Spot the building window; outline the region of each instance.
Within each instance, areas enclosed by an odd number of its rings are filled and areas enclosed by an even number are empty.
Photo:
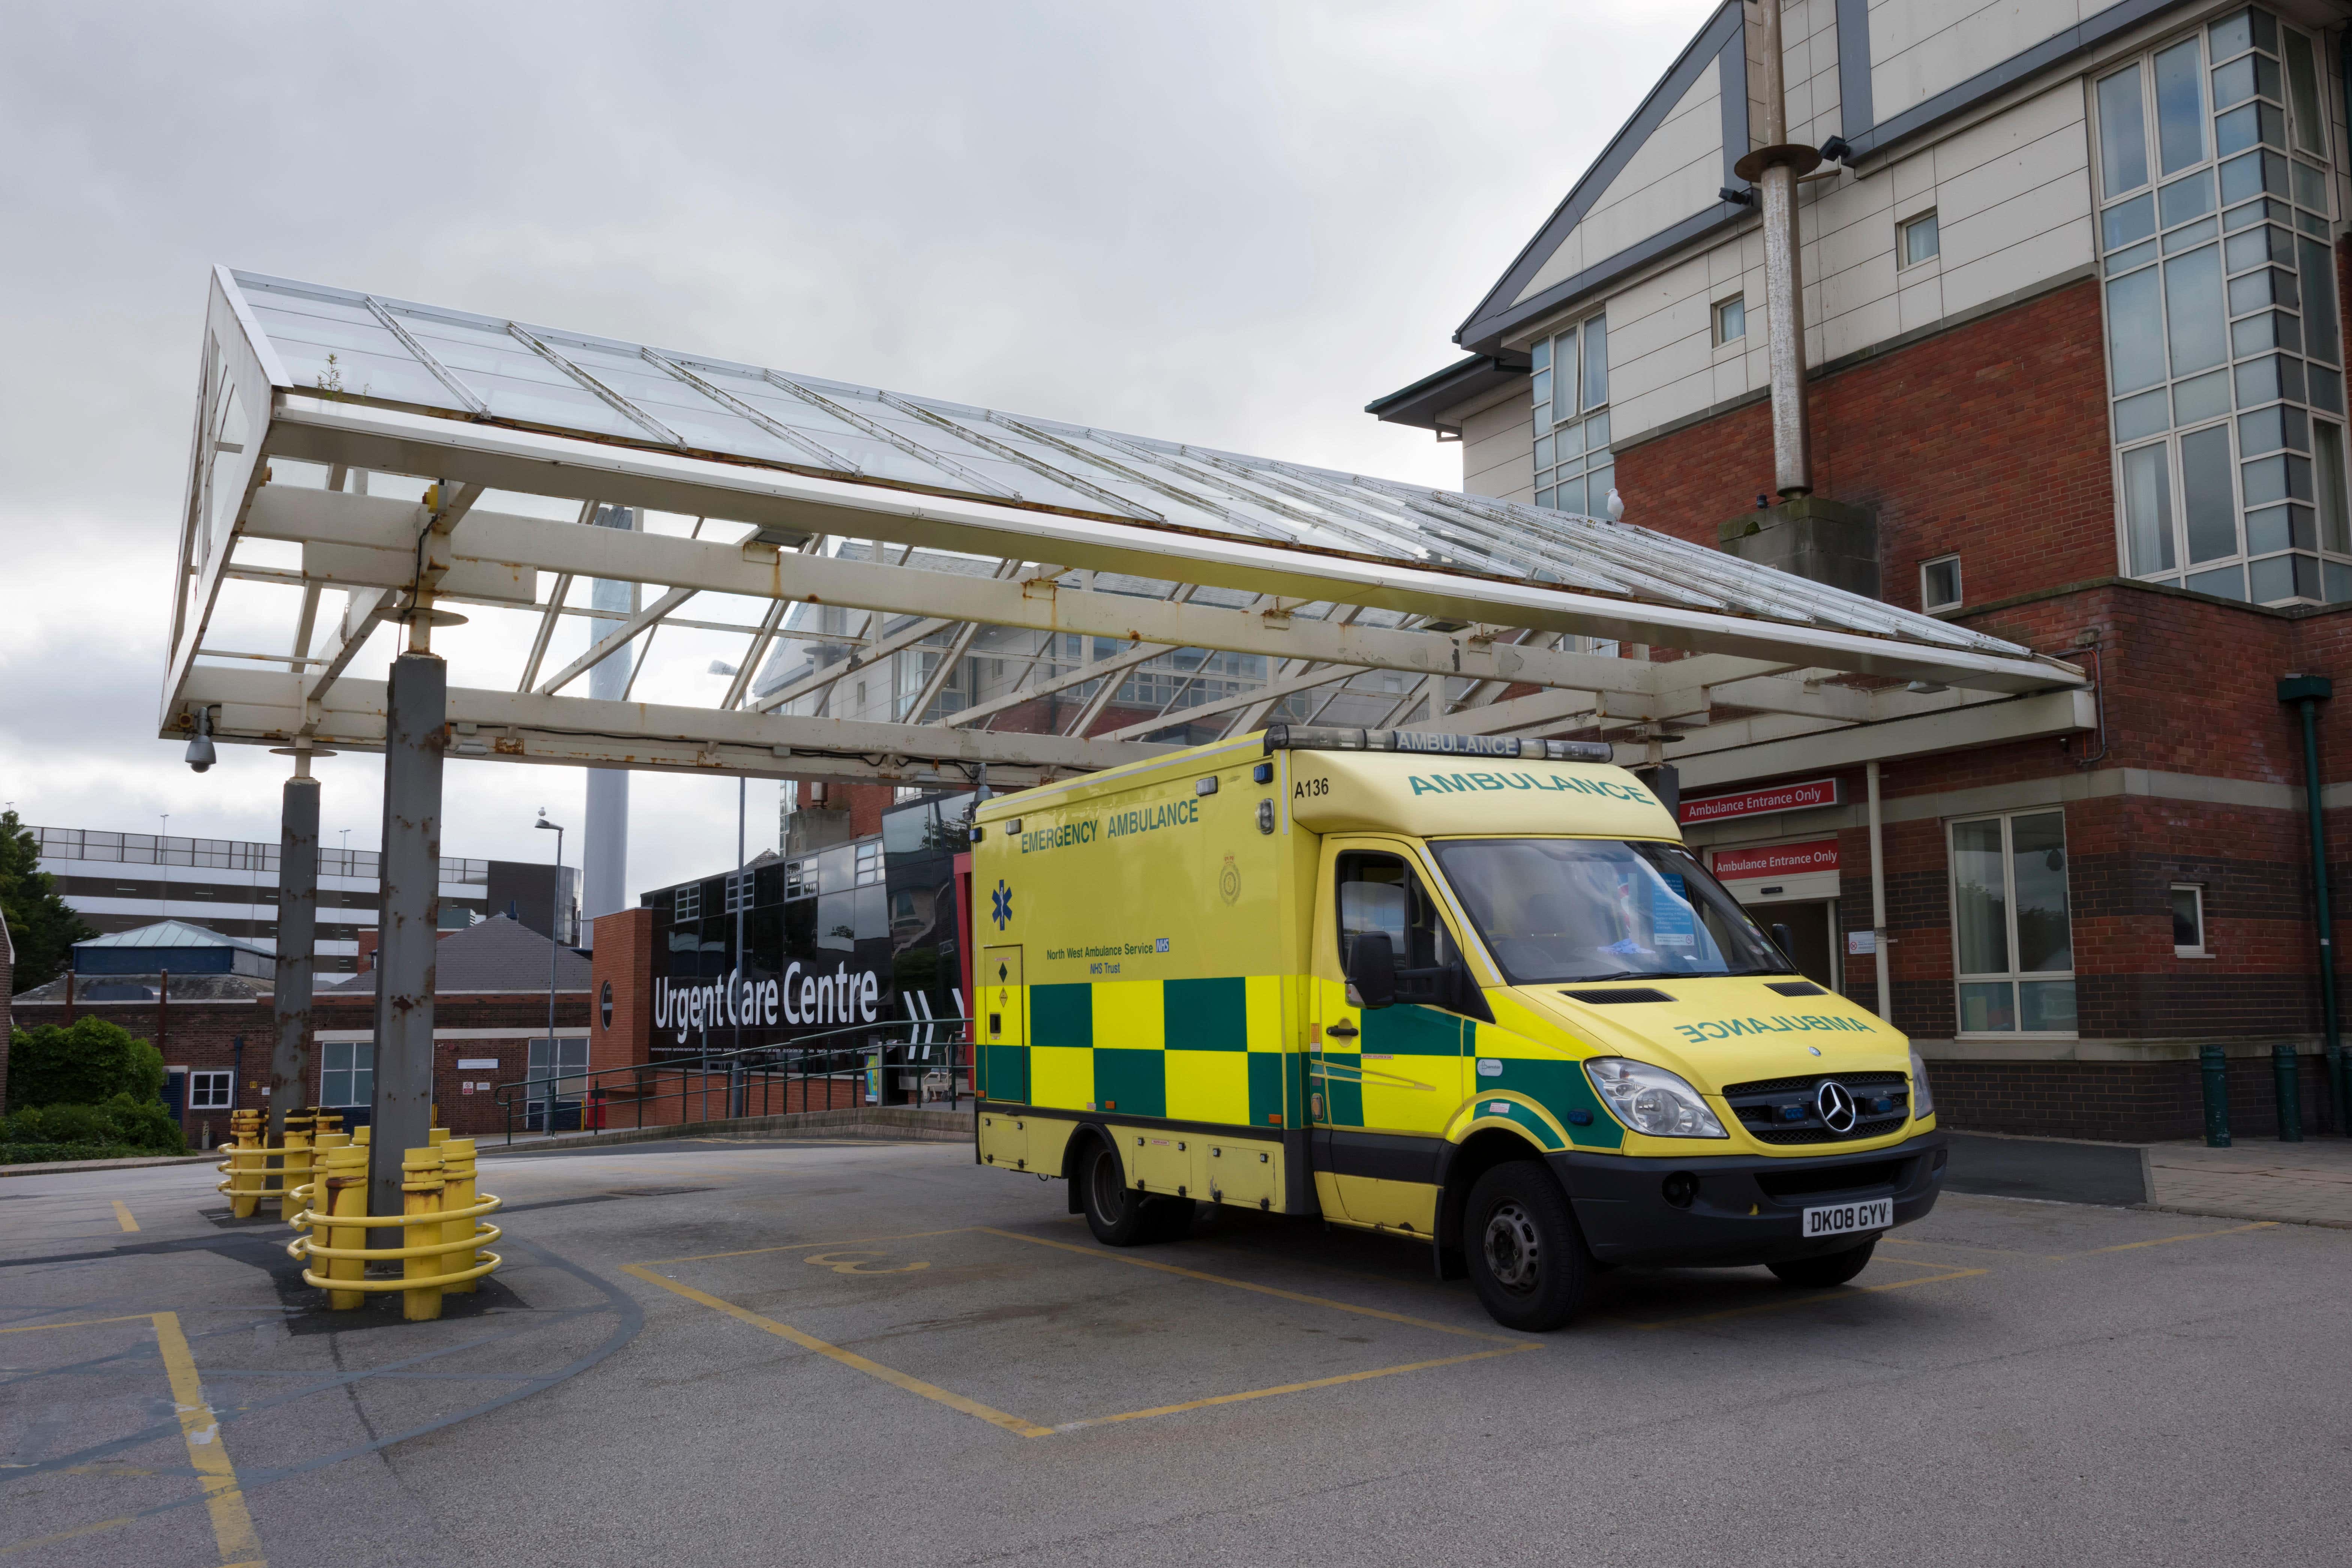
[[[1937,213],[1931,210],[1898,224],[1900,267],[1908,268],[1937,258],[1939,254],[1939,231]]]
[[[1954,821],[1949,828],[1958,1032],[1965,1034],[2074,1034],[2077,1026],[2063,812],[2049,812]]]
[[[753,873],[747,870],[727,874],[725,880],[726,913],[731,915],[751,907],[754,889]]]
[[[859,887],[882,883],[885,874],[883,846],[880,839],[862,841],[856,847],[854,885]]]
[[[700,884],[677,889],[674,898],[673,923],[681,922],[700,918]]]
[[[2202,887],[2198,885],[2175,883],[2169,891],[2175,956],[2207,956],[2205,920],[2202,903]]]
[[[1745,336],[1745,313],[1744,296],[1736,295],[1729,299],[1717,303],[1713,309],[1716,343],[1721,345],[1743,340]]]
[[[1959,607],[1962,599],[1960,559],[1956,553],[1923,563],[1920,568],[1921,596],[1923,608],[1928,612],[1947,611]]]
[[[2313,38],[2252,7],[2151,51],[2096,82],[2102,243],[2121,555],[2128,574],[2233,599],[2266,604],[2352,601],[2352,519],[2346,502],[2345,394],[2330,225],[2327,146]]]
[[[1532,350],[1537,505],[1582,515],[1602,517],[1613,481],[1613,458],[1609,449],[1608,375],[1605,318],[1598,316],[1535,343]]]
[[[318,1048],[322,1065],[320,1104],[330,1109],[372,1105],[373,1096],[373,1044],[322,1042]]]
[[[234,1080],[232,1072],[226,1070],[202,1070],[188,1072],[185,1108],[189,1110],[225,1110],[232,1108]]]

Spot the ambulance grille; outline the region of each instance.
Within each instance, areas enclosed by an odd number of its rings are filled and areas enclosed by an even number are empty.
[[[1813,1075],[1727,1085],[1722,1093],[1746,1131],[1761,1143],[1779,1146],[1851,1142],[1885,1136],[1900,1131],[1909,1118],[1907,1077],[1899,1071]],[[1819,1085],[1830,1077],[1844,1086],[1857,1101],[1859,1116],[1853,1127],[1843,1133],[1833,1131],[1820,1121],[1814,1099]],[[1893,1102],[1886,1110],[1874,1110],[1874,1101],[1884,1099]],[[1792,1121],[1786,1113],[1793,1109],[1802,1113]]]
[[[1607,989],[1579,989],[1564,990],[1562,994],[1580,1002],[1595,1005],[1642,1003],[1672,1003],[1675,998],[1654,987],[1622,987]]]

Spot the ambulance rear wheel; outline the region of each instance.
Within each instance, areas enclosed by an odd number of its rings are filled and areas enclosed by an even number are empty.
[[[1768,1264],[1769,1270],[1786,1284],[1801,1288],[1823,1289],[1844,1285],[1863,1272],[1872,1258],[1875,1245],[1875,1237],[1861,1246],[1844,1251]]]
[[[1085,1215],[1095,1239],[1109,1247],[1131,1247],[1153,1240],[1152,1223],[1154,1217],[1145,1194],[1128,1189],[1117,1153],[1097,1137],[1081,1157],[1080,1173]]]
[[[1478,1178],[1465,1206],[1463,1237],[1470,1276],[1483,1303],[1498,1324],[1524,1331],[1546,1331],[1564,1326],[1581,1307],[1590,1279],[1590,1259],[1584,1241],[1564,1194],[1547,1170],[1531,1162],[1516,1161],[1496,1166]]]

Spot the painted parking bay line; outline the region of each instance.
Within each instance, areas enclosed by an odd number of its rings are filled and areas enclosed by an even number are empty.
[[[1490,1342],[1496,1348],[1084,1418],[1047,1426],[987,1405],[824,1341],[813,1335],[652,1271],[653,1264],[624,1264],[624,1271],[863,1373],[1023,1436],[1038,1437],[1481,1361],[1547,1348],[1542,1342],[1502,1336],[1112,1252],[982,1226],[915,1235],[984,1234],[1010,1238],[1308,1305]],[[823,1247],[836,1255],[857,1244],[836,1241],[793,1244],[656,1262],[701,1261]],[[872,1239],[911,1239],[904,1236]]]
[[[115,1200],[111,1204],[121,1230],[126,1233],[138,1233],[141,1228],[128,1206],[122,1201]]]
[[[656,1273],[642,1265],[623,1265],[623,1271],[904,1390],[984,1421],[1022,1436],[1049,1436],[1055,1430],[996,1409],[821,1340],[803,1331]]]

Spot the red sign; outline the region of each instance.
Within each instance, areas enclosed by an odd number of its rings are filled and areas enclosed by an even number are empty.
[[[1840,868],[1838,841],[1833,837],[1795,844],[1721,849],[1715,852],[1711,868],[1718,879],[1751,879],[1824,871],[1834,872]]]
[[[1688,825],[1838,805],[1839,797],[1837,779],[1828,778],[1801,783],[1774,785],[1730,794],[1700,797],[1684,797],[1680,804],[1680,822]]]

